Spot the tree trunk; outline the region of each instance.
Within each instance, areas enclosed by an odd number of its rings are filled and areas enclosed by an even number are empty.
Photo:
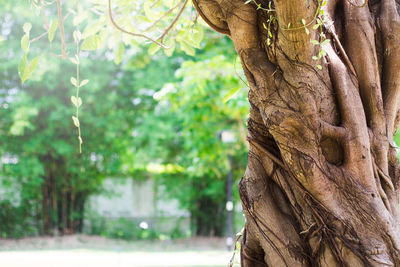
[[[250,145],[247,169],[241,181],[239,189],[246,218],[246,224],[241,249],[242,266],[400,266],[399,167],[393,136],[399,124],[400,74],[400,5],[398,0],[371,1],[363,3],[357,0],[328,0],[327,5],[321,2],[304,0],[251,1],[245,5],[245,0],[193,0],[202,18],[214,29],[231,37],[250,85],[249,98],[251,109],[248,124],[248,138]]]

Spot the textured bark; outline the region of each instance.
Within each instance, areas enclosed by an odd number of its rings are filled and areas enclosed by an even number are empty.
[[[309,41],[320,38],[320,29],[313,29],[315,15],[320,4],[316,1],[298,0],[256,1],[264,7],[272,6],[275,10],[269,14],[252,3],[246,4],[241,0],[194,0],[194,4],[201,15],[212,28],[230,36],[241,59],[242,65],[250,85],[249,98],[251,109],[248,124],[248,138],[250,145],[247,169],[241,181],[239,189],[246,218],[246,224],[241,250],[241,266],[400,266],[399,165],[393,141],[393,136],[399,123],[400,74],[400,5],[398,0],[383,0],[364,3],[347,0],[329,0],[323,8],[326,18],[322,31],[332,41],[323,45],[326,56],[317,63],[323,65],[322,70],[318,69],[312,57],[318,53],[318,48]],[[267,32],[264,26],[271,14],[277,20],[271,24],[272,44],[267,46]],[[302,25],[302,19],[306,22],[309,35]]]

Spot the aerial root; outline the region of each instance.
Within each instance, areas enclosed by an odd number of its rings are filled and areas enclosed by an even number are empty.
[[[373,165],[373,169],[376,180],[378,192],[381,198],[384,203],[385,207],[391,212],[391,208],[387,195],[383,189],[380,181],[380,177],[379,168],[374,161]],[[393,187],[393,184],[392,185]]]

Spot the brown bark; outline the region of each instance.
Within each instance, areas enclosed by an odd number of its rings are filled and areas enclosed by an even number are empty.
[[[230,36],[241,59],[242,65],[250,85],[249,98],[251,109],[248,124],[248,139],[250,144],[247,169],[241,181],[239,189],[246,218],[245,231],[241,249],[241,266],[400,266],[399,167],[393,137],[399,122],[400,78],[400,4],[394,0],[371,1],[367,3],[348,0],[331,0],[322,8],[325,14],[322,31],[332,41],[321,46],[327,55],[316,63],[311,57],[319,52],[319,47],[312,44],[310,40],[320,40],[321,30],[312,28],[316,23],[315,17],[321,4],[316,1],[296,0],[256,1],[267,9],[269,5],[275,10],[268,12],[257,8],[254,3],[246,4],[241,0],[194,0],[197,10],[214,29]],[[263,25],[270,16],[276,17],[275,22],[271,24],[272,44],[267,44],[268,33]],[[322,69],[317,69],[316,64],[324,65]]]

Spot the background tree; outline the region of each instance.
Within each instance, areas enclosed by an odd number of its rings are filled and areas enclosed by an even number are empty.
[[[212,34],[194,57],[177,51],[169,58],[152,47],[144,49],[140,46],[124,47],[123,39],[106,39],[113,53],[106,51],[80,53],[80,78],[87,78],[91,81],[80,89],[80,97],[83,101],[80,110],[81,135],[83,142],[81,155],[77,144],[76,130],[70,117],[75,114],[75,108],[70,98],[75,92],[70,76],[76,77],[76,64],[69,60],[61,61],[56,55],[61,49],[58,25],[50,45],[48,39],[49,33],[41,34],[42,24],[32,12],[26,9],[26,3],[15,5],[4,2],[0,29],[4,37],[0,78],[4,86],[0,92],[1,135],[0,140],[0,157],[3,161],[0,166],[1,191],[0,233],[6,237],[19,237],[40,234],[70,234],[82,231],[82,223],[86,201],[90,195],[101,192],[103,179],[113,177],[131,177],[135,179],[155,179],[157,185],[166,188],[164,198],[178,199],[182,207],[191,213],[193,235],[224,235],[226,193],[227,151],[234,156],[236,177],[240,177],[245,165],[243,137],[239,144],[232,147],[224,147],[216,134],[222,130],[232,129],[240,138],[248,108],[244,83],[240,81],[236,56],[228,39]],[[104,36],[99,30],[105,23],[88,18],[81,9],[76,18],[87,17],[81,23],[87,25],[82,34],[80,46],[90,51],[97,44],[90,41],[92,36]],[[74,56],[76,47],[73,36],[75,19],[70,16],[64,22],[63,26],[66,37],[66,55]],[[23,71],[15,72],[22,61],[28,66],[37,57],[37,63],[22,85]],[[19,38],[25,35],[29,24],[29,35],[30,43],[21,60],[14,54],[21,54]],[[49,25],[56,19],[52,15],[51,5],[48,14]],[[239,215],[237,227],[241,229],[243,220]],[[193,46],[187,46],[190,55],[194,50]],[[122,58],[123,52],[132,56]],[[136,236],[132,233],[123,237]],[[114,51],[115,41],[118,48]]]

